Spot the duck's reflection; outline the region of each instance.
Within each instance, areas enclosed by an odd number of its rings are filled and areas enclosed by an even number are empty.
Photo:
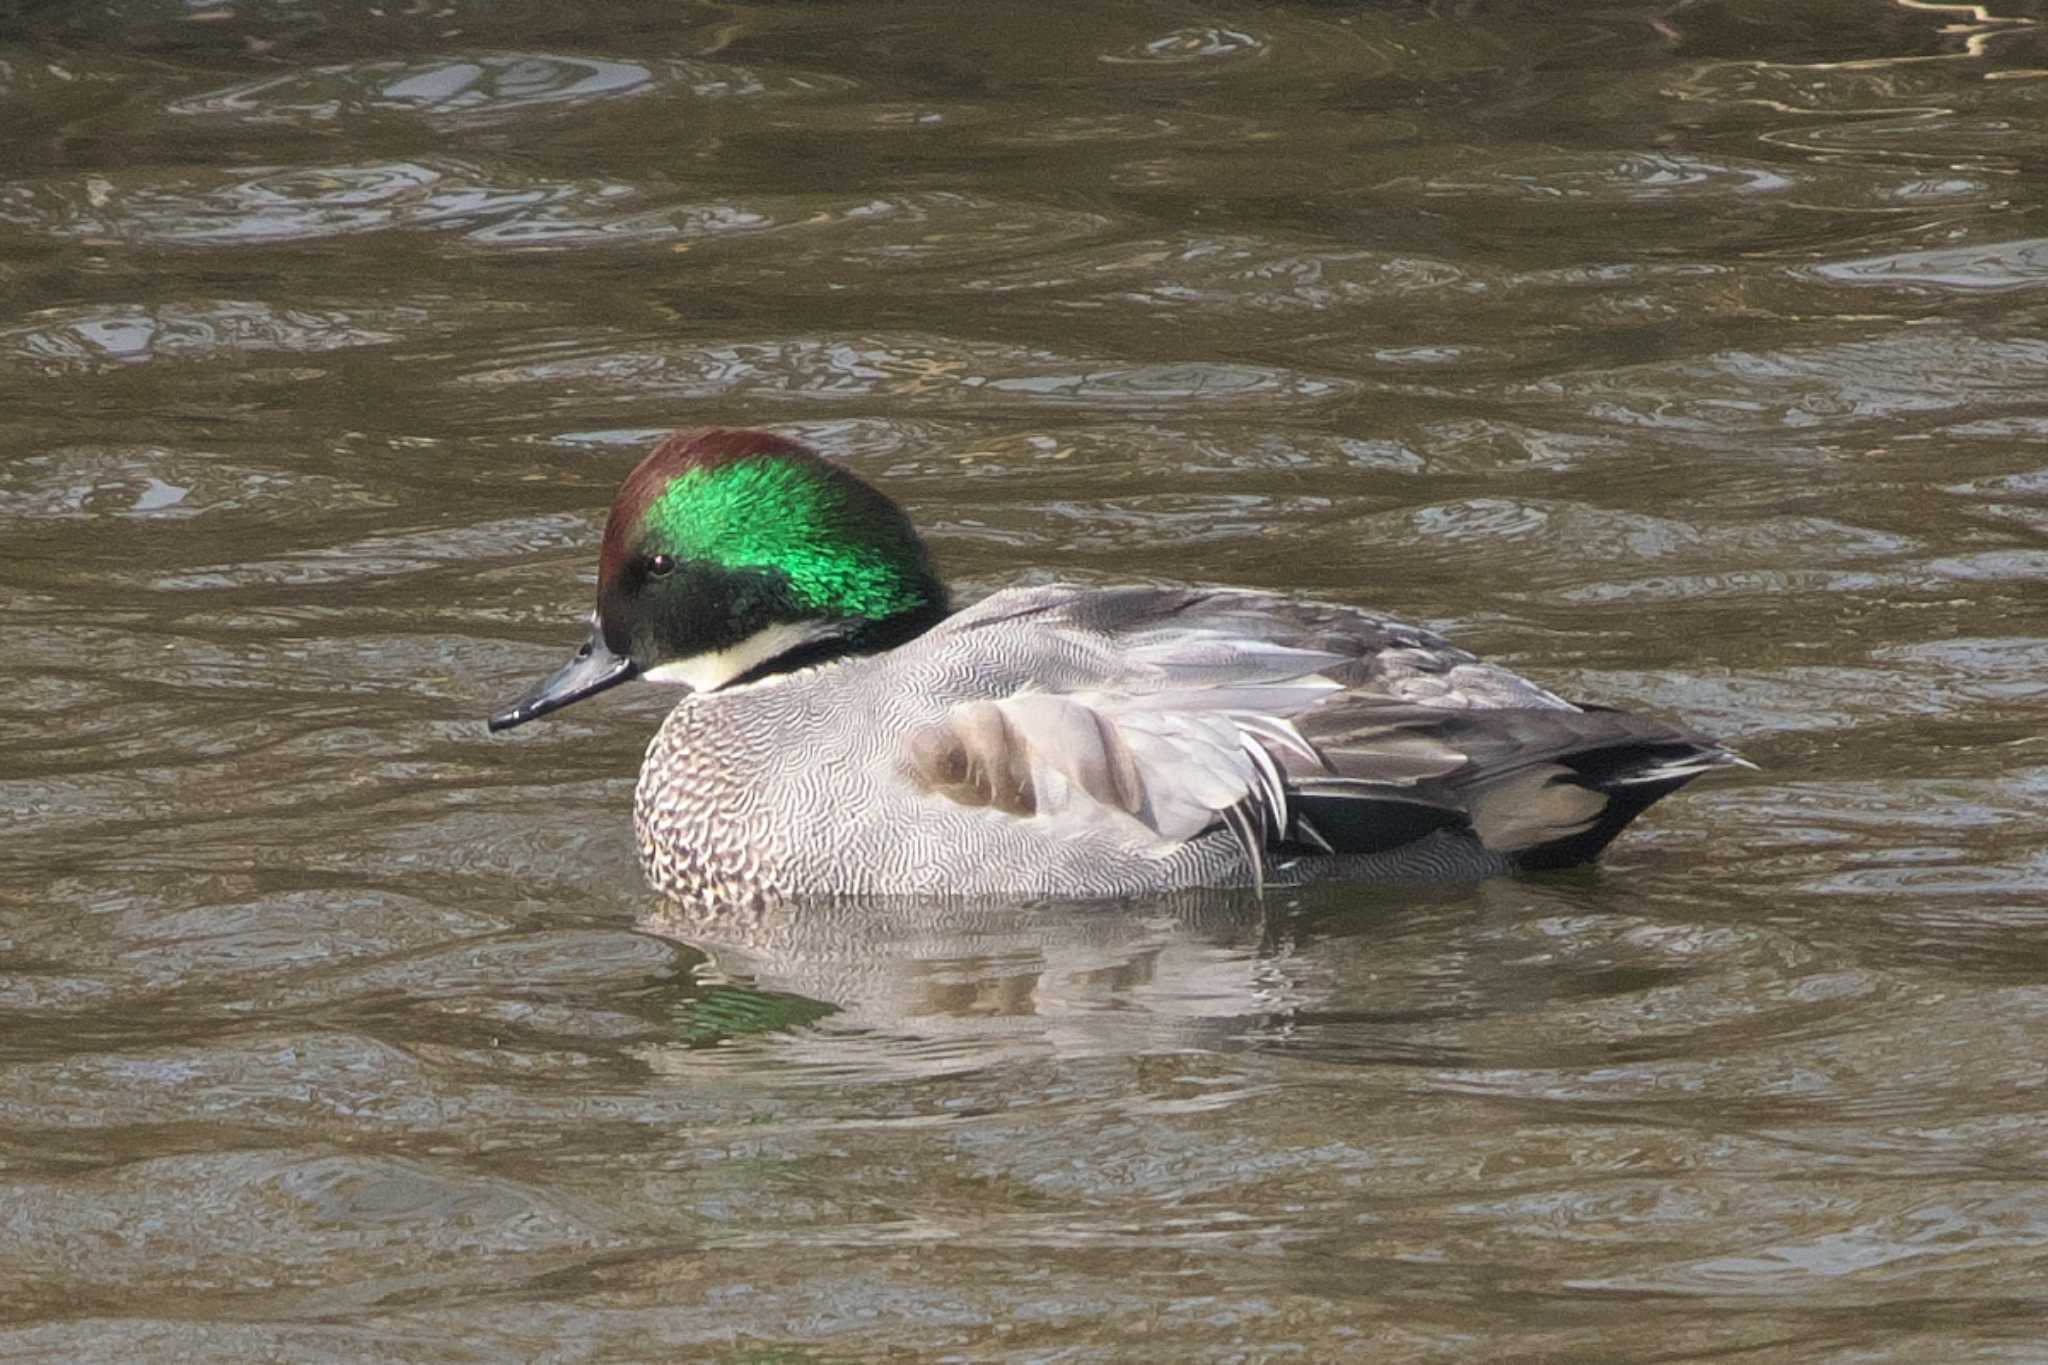
[[[1235,891],[1207,891],[1121,903],[1077,905],[910,900],[809,901],[742,914],[704,914],[665,902],[642,918],[647,931],[683,941],[706,956],[696,973],[700,987],[673,1043],[660,1048],[663,1068],[708,1064],[704,1044],[733,1041],[744,1034],[775,1034],[777,1053],[834,1067],[876,1065],[893,1072],[946,1070],[1032,1050],[1065,1056],[1219,1047],[1284,1031],[1294,1013],[1326,993],[1326,970],[1294,949],[1297,899]]]

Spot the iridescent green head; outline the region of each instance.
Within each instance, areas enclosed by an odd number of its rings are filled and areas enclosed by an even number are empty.
[[[568,666],[491,719],[492,729],[505,729],[635,676],[711,690],[847,655],[890,648],[920,634],[944,616],[947,598],[922,541],[904,513],[889,498],[797,442],[764,432],[709,429],[680,433],[664,440],[627,476],[610,511],[600,551],[598,601],[589,639]]]

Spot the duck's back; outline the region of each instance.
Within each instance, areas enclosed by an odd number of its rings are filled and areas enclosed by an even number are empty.
[[[641,850],[656,888],[694,901],[729,902],[820,894],[1121,895],[1205,885],[1324,876],[1461,877],[1589,859],[1647,804],[1732,754],[1673,727],[1622,713],[1582,709],[1425,631],[1347,608],[1243,591],[1053,586],[997,593],[894,651],[683,699],[650,745],[635,806]]]

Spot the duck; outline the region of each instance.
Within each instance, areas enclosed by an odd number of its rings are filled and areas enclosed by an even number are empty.
[[[1049,584],[1004,588],[957,610],[911,517],[883,491],[801,442],[769,431],[705,427],[662,438],[623,480],[601,533],[595,610],[570,661],[488,717],[490,732],[509,730],[633,680],[681,689],[646,751],[632,805],[635,840],[646,879],[658,894],[697,908],[784,906],[802,899],[879,896],[1122,899],[1201,888],[1265,888],[1331,879],[1445,881],[1542,872],[1588,863],[1649,806],[1713,768],[1749,764],[1731,749],[1661,719],[1570,701],[1431,632],[1351,606],[1238,587]]]

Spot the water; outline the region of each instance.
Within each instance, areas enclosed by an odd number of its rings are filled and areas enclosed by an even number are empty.
[[[2048,9],[1907,3],[1114,7],[204,4],[121,0],[0,19],[0,811],[0,1357],[29,1360],[1175,1359],[1951,1361],[2048,1359],[2048,740]],[[1662,804],[1594,871],[1466,888],[1350,888],[1101,907],[891,908],[706,925],[646,896],[629,847],[630,782],[664,695],[632,688],[494,740],[482,718],[572,646],[609,490],[655,432],[701,422],[773,426],[839,453],[913,508],[963,595],[1052,576],[1220,581],[1334,597],[1426,622],[1570,695],[1679,717],[1757,761]]]

